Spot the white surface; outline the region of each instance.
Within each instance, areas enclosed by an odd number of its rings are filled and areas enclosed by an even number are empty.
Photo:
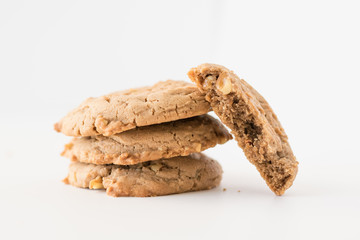
[[[275,239],[359,239],[360,206],[359,155],[359,102],[360,60],[359,5],[357,1],[219,1],[0,1],[0,124],[1,128],[0,147],[1,172],[0,213],[0,239],[78,239],[86,237],[91,239]],[[187,79],[186,74],[189,68],[204,62],[212,62],[225,65],[243,77],[268,99],[284,126],[299,162],[299,173],[293,186],[283,197],[276,197],[267,187],[254,168],[246,159],[234,141],[206,152],[220,162],[225,170],[221,187],[209,191],[153,198],[110,198],[100,191],[83,190],[64,185],[60,180],[66,176],[68,161],[59,156],[63,146],[69,139],[52,131],[52,124],[88,96],[97,96],[116,90],[152,84],[158,80],[173,79]]]

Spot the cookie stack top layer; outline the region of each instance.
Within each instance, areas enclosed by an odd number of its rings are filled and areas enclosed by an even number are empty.
[[[116,92],[97,98],[89,98],[69,113],[59,122],[55,124],[55,130],[69,136],[79,137],[82,136],[90,136],[101,135],[108,136],[138,127],[168,122],[200,115],[207,113],[210,109],[210,104],[205,100],[204,95],[192,84],[181,81],[167,80],[169,81],[160,82],[150,87],[139,88]]]

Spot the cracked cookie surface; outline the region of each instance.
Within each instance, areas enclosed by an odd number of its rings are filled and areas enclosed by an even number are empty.
[[[212,108],[222,122],[230,128],[238,143],[251,163],[253,163],[272,191],[278,195],[282,195],[292,184],[296,176],[298,169],[298,163],[289,145],[287,136],[271,107],[261,95],[245,81],[223,66],[212,64],[203,64],[190,70],[188,75],[191,80],[196,83],[200,90],[206,94],[206,100],[210,102]]]
[[[151,87],[145,87],[115,92],[107,95],[95,98],[89,98],[82,103],[76,108],[70,112],[62,119],[54,125],[55,130],[69,136],[90,136],[101,135],[108,136],[141,126],[145,126],[150,125],[173,121],[200,115],[207,113],[210,109],[209,103],[204,99],[204,95],[197,89],[195,85],[181,81],[168,80],[168,81],[159,82]]]
[[[114,197],[126,196],[141,197],[159,196],[194,191],[211,189],[219,185],[222,177],[222,168],[218,162],[200,153],[195,153],[188,156],[165,159],[136,164],[137,165],[97,165],[78,162],[72,162],[69,167],[68,177],[64,179],[65,183],[70,184],[77,187],[95,189],[106,189],[107,194]]]
[[[66,145],[62,155],[74,161],[97,164],[112,164],[127,165],[136,164],[142,162],[178,156],[186,156],[191,153],[200,152],[219,144],[222,144],[233,138],[223,125],[217,120],[207,114],[201,116],[170,122],[137,128],[106,137],[101,135],[89,137],[74,138],[70,143]]]

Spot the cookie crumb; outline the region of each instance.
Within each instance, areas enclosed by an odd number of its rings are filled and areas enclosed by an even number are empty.
[[[70,183],[68,179],[68,177],[65,178],[61,181],[66,184],[69,184]]]
[[[225,188],[223,188],[224,193],[227,189]]]
[[[240,192],[240,190],[236,191],[239,192]]]

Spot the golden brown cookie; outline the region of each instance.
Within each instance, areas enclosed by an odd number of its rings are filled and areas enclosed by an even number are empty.
[[[64,182],[77,187],[95,189],[106,189],[107,194],[114,197],[126,196],[143,197],[157,196],[202,190],[211,189],[219,185],[222,177],[222,169],[219,163],[199,153],[195,153],[188,156],[146,162],[135,165],[98,165],[76,162],[70,164],[68,177],[64,179]]]
[[[219,117],[221,121],[231,129],[239,145],[244,151],[246,156],[256,167],[272,191],[278,195],[282,195],[292,184],[296,176],[298,169],[298,163],[289,145],[287,136],[275,114],[265,99],[254,89],[247,83],[225,67],[213,64],[203,64],[190,70],[188,75],[191,80],[196,83],[200,90],[206,94],[206,100],[210,102],[212,108]]]
[[[167,80],[169,81],[159,82],[153,86],[126,90],[117,92],[96,98],[89,98],[76,108],[69,113],[59,122],[54,125],[55,130],[69,136],[87,136],[102,135],[107,136],[122,132],[136,127],[156,124],[173,121],[200,115],[207,113],[210,109],[209,103],[204,99],[204,95],[197,89],[195,85],[181,81],[177,81]]]
[[[74,161],[97,164],[110,164],[129,165],[147,161],[178,156],[186,156],[192,153],[203,151],[218,144],[222,144],[233,138],[218,120],[206,114],[201,116],[171,122],[141,127],[106,137],[101,135],[90,137],[74,138],[70,143],[66,145],[62,155],[69,158]]]

